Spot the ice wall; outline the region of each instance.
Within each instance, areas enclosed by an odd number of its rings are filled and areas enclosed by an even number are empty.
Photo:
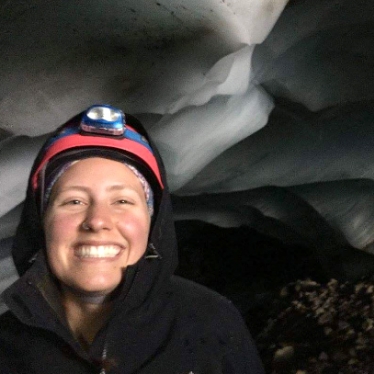
[[[374,139],[372,133],[374,88],[373,81],[373,49],[374,3],[369,0],[347,1],[302,0],[295,1],[253,0],[209,0],[135,1],[105,0],[75,2],[35,0],[31,3],[1,1],[0,43],[2,52],[0,60],[0,241],[1,267],[8,266],[9,237],[13,235],[25,189],[27,175],[34,155],[47,133],[79,111],[95,102],[110,102],[139,117],[155,139],[164,157],[172,190],[181,200],[175,218],[201,219],[226,227],[248,224],[277,237],[332,241],[373,252],[373,207]],[[219,206],[193,209],[203,192],[209,202],[217,192],[227,202]],[[234,197],[237,193],[251,196],[245,207]],[[321,223],[327,235],[321,236],[317,229]],[[292,215],[293,209],[301,215]]]
[[[69,3],[62,1],[49,2],[37,0],[32,3],[18,2],[4,2],[0,4],[2,57],[0,61],[0,130],[0,196],[2,204],[0,210],[0,290],[15,279],[14,267],[9,257],[9,250],[25,193],[27,176],[36,153],[47,133],[79,111],[95,102],[108,102],[138,116],[142,119],[160,146],[169,172],[172,189],[180,188],[223,151],[263,127],[273,106],[271,97],[256,83],[251,80],[253,47],[264,40],[281,13],[287,1],[259,0],[222,1],[218,0],[130,1],[84,1]],[[183,137],[183,148],[180,141]]]

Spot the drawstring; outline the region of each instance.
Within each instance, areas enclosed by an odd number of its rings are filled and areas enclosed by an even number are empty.
[[[102,367],[100,373],[101,374],[106,374],[106,369],[105,369],[107,354],[107,345],[105,341],[105,345],[102,353]]]
[[[161,260],[162,258],[162,257],[158,252],[153,244],[154,243],[149,243],[147,248],[147,252],[145,256],[145,259],[157,259]]]

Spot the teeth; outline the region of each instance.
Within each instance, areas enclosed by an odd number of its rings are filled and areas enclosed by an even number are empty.
[[[120,250],[121,249],[117,246],[95,246],[83,245],[85,246],[81,246],[75,250],[75,253],[78,257],[83,258],[109,258],[114,257],[119,254]]]

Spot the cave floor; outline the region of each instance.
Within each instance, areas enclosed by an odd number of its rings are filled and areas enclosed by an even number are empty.
[[[337,281],[333,279],[323,284],[309,279],[293,282],[282,288],[271,302],[249,311],[245,315],[247,323],[256,342],[267,373],[276,374],[296,373],[301,374],[353,374],[374,373],[374,364],[373,360],[374,348],[374,278],[368,278],[353,283]]]

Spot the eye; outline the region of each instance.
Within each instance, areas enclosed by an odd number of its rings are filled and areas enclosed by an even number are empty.
[[[116,200],[114,204],[119,205],[131,205],[134,203],[128,199],[123,198],[121,199]]]
[[[116,202],[118,204],[127,204],[131,203],[127,200],[125,199],[121,199]]]
[[[82,201],[77,199],[73,199],[73,200],[66,201],[63,205],[82,205],[83,203]]]

